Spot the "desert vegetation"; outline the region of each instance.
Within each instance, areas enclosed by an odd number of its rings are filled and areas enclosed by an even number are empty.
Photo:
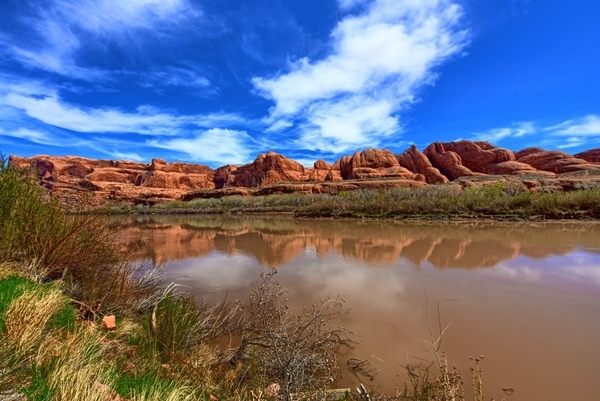
[[[161,267],[129,263],[120,243],[98,214],[67,210],[41,188],[28,172],[10,167],[2,160],[0,164],[0,370],[0,398],[15,400],[226,400],[324,399],[457,400],[464,398],[462,375],[450,368],[440,349],[440,341],[432,336],[435,363],[406,366],[407,386],[393,395],[377,394],[361,385],[355,390],[329,391],[343,372],[337,358],[340,352],[356,345],[356,336],[339,322],[350,314],[342,298],[325,299],[299,310],[287,304],[286,291],[277,283],[275,271],[262,274],[262,285],[251,292],[247,302],[224,302],[214,305],[199,302],[162,282]],[[472,373],[476,400],[483,400],[480,360],[475,359]],[[369,361],[354,361],[349,367],[358,377],[370,375]],[[116,314],[116,326],[109,323]],[[439,339],[444,334],[440,324]],[[223,346],[223,338],[231,345]]]
[[[113,206],[102,210],[106,213],[126,214],[133,213],[179,214],[268,213],[292,213],[298,217],[371,218],[397,218],[440,219],[470,218],[525,219],[596,219],[600,217],[600,188],[586,187],[571,191],[555,190],[531,192],[518,180],[487,185],[462,187],[456,183],[437,185],[420,188],[408,188],[362,189],[340,193],[336,195],[318,194],[283,194],[252,197],[230,196],[217,199],[196,199],[188,202],[178,201],[166,201],[150,206],[145,205],[129,206]]]

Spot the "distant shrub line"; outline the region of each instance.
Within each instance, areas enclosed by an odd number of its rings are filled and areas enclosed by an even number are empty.
[[[542,191],[536,192],[528,191],[517,182],[461,188],[457,185],[440,185],[421,188],[411,188],[365,189],[343,192],[337,195],[315,194],[287,194],[247,197],[235,195],[216,199],[196,199],[188,202],[176,201],[165,201],[152,206],[113,206],[102,211],[106,213],[126,214],[130,213],[183,214],[268,213],[278,212],[292,213],[299,217],[370,218],[487,218],[526,219],[530,218],[547,219],[600,219],[600,188],[586,188],[574,191]]]

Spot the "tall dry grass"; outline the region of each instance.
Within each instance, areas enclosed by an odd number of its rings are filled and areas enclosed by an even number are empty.
[[[127,261],[114,232],[99,214],[81,213],[81,209],[66,210],[38,184],[35,172],[11,167],[0,154],[0,263],[6,263],[21,267],[21,273],[38,282],[60,280],[71,297],[95,312],[120,313],[131,313],[148,309],[159,299],[157,288],[162,279],[161,266],[133,265]]]

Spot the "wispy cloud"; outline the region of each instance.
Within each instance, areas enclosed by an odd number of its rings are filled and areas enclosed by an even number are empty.
[[[56,146],[56,144],[48,133],[38,131],[25,128],[20,128],[16,130],[12,130],[7,132],[0,129],[0,136],[11,137],[29,141],[38,144],[53,146]]]
[[[235,127],[260,127],[260,123],[239,114],[228,113],[180,114],[171,110],[142,105],[133,110],[104,107],[85,107],[78,104],[66,102],[58,93],[58,89],[34,82],[23,82],[0,77],[0,118],[3,124],[0,133],[0,138],[23,143],[51,146],[72,150],[89,149],[112,158],[140,161],[146,161],[155,156],[158,149],[167,149],[174,155],[182,156],[178,159],[209,163],[214,167],[216,163],[238,163],[247,161],[261,150],[254,146],[256,142],[248,133]]]
[[[505,139],[514,138],[520,138],[526,135],[535,133],[536,131],[533,122],[519,122],[510,127],[498,128],[491,129],[487,131],[474,133],[470,135],[473,140],[484,141],[488,141],[494,143],[499,142]]]
[[[546,136],[545,140],[556,144],[557,148],[561,149],[565,149],[595,145],[600,144],[600,116],[592,114],[582,118],[568,120],[556,125],[547,127],[542,130]]]
[[[31,118],[46,124],[61,128],[84,133],[136,133],[144,135],[174,135],[182,131],[190,129],[186,125],[209,128],[221,125],[248,123],[246,119],[236,114],[218,113],[199,115],[177,115],[149,106],[140,106],[133,113],[113,108],[86,108],[64,102],[56,93],[48,96],[25,95],[17,93],[10,93],[0,98],[0,106],[8,106],[21,111]]]
[[[188,138],[180,138],[164,140],[150,140],[146,142],[149,146],[166,149],[186,154],[190,160],[209,162],[215,162],[224,164],[233,163],[243,163],[249,161],[250,157],[254,156],[257,149],[251,145],[253,141],[246,131],[242,131],[214,128],[196,134]]]
[[[180,87],[186,87],[203,90],[210,86],[210,80],[200,73],[193,70],[179,67],[167,67],[169,68],[153,71],[143,73],[140,78],[141,86],[150,88],[167,86]]]
[[[104,52],[112,46],[126,47],[130,53],[141,47],[148,37],[154,37],[167,34],[181,22],[200,16],[201,12],[195,8],[186,0],[51,0],[42,4],[25,8],[21,22],[32,28],[28,35],[12,36],[4,51],[26,65],[66,76],[90,80],[107,77],[108,70],[83,64],[80,56],[95,51]]]
[[[589,115],[584,118],[566,121],[556,125],[545,128],[544,131],[550,132],[554,135],[575,136],[600,136],[600,116],[594,115]]]
[[[111,156],[117,159],[122,160],[136,161],[139,162],[145,161],[145,158],[134,152],[127,152],[113,151],[109,153],[111,154]]]
[[[460,53],[467,43],[467,32],[460,27],[461,7],[449,0],[372,0],[360,15],[348,15],[341,20],[331,34],[332,53],[324,59],[315,61],[304,58],[291,64],[289,72],[269,77],[254,77],[252,82],[261,95],[276,102],[267,121],[277,126],[279,120],[295,120],[300,129],[299,143],[309,143],[336,152],[359,146],[376,146],[382,139],[398,132],[401,128],[399,112],[414,101],[420,88],[434,82],[436,78],[434,68],[452,56]],[[340,1],[340,7],[346,9],[360,3],[357,1]]]
[[[530,136],[536,139],[539,146],[549,146],[560,149],[566,149],[580,147],[595,143],[600,143],[600,116],[592,114],[585,117],[568,120],[551,126],[544,126],[530,122],[521,122],[512,124],[512,126],[491,129],[487,131],[472,133],[469,137],[474,140],[481,140],[496,143],[506,139],[515,139]]]

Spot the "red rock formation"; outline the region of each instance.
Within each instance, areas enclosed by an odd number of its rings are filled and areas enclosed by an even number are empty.
[[[399,164],[398,161],[391,151],[379,149],[366,149],[361,152],[357,152],[352,156],[344,156],[339,161],[340,171],[342,179],[346,180],[353,179],[370,179],[393,178],[400,178],[410,180],[414,180],[416,175]]]
[[[427,147],[423,153],[425,154],[432,164],[432,166],[436,168],[449,179],[452,180],[465,176],[472,176],[479,175],[463,165],[461,157],[456,153],[452,151],[446,151],[443,143],[435,142]]]
[[[580,153],[578,158],[559,151],[548,151],[538,148],[530,148],[514,153],[506,149],[498,148],[487,142],[458,141],[447,143],[432,143],[422,154],[414,146],[396,157],[389,150],[369,149],[341,158],[332,165],[322,160],[315,162],[313,168],[305,168],[299,163],[273,152],[259,155],[253,162],[242,166],[226,165],[214,171],[203,165],[174,162],[170,164],[160,159],[153,159],[150,164],[123,161],[95,160],[78,157],[37,156],[30,158],[10,156],[9,164],[37,170],[42,185],[66,200],[86,199],[90,204],[98,204],[108,200],[127,203],[150,204],[170,199],[215,198],[232,195],[263,195],[277,193],[325,193],[332,194],[362,188],[384,188],[400,186],[418,187],[431,183],[444,183],[464,176],[459,185],[487,185],[508,179],[503,176],[528,174],[537,176],[519,180],[523,187],[532,190],[573,190],[600,185],[600,174],[586,171],[600,170],[600,148]],[[575,176],[560,174],[583,171]]]
[[[150,165],[142,163],[119,161],[97,160],[74,157],[37,156],[28,159],[16,157],[10,157],[10,164],[25,168],[32,168],[36,170],[44,186],[66,198],[77,199],[91,195],[85,195],[85,191],[92,191],[90,203],[99,203],[107,199],[112,199],[125,202],[133,202],[152,203],[156,200],[167,199],[178,199],[182,194],[195,189],[214,189],[213,172],[209,167],[195,164],[174,163],[169,164],[159,159],[154,159]]]
[[[328,175],[332,165],[321,159],[319,159],[314,163],[314,167],[309,175],[309,181],[324,181]]]
[[[468,172],[470,171],[476,174],[507,175],[540,174],[548,175],[548,172],[542,172],[528,164],[517,161],[515,155],[512,151],[502,148],[498,148],[488,142],[480,141],[475,142],[463,140],[461,141],[431,144],[426,153],[435,166],[437,162],[442,167],[439,169],[451,179],[455,179],[461,176],[474,175]],[[458,166],[467,167],[468,171]]]
[[[559,174],[577,171],[594,170],[600,169],[600,164],[593,164],[583,159],[577,158],[559,150],[548,151],[540,148],[532,147],[520,151],[515,153],[516,161],[527,164],[537,169],[554,173]]]
[[[396,157],[401,167],[405,168],[412,172],[424,175],[427,183],[431,184],[446,183],[449,181],[437,168],[433,167],[428,158],[413,145],[411,146],[412,147]]]
[[[276,153],[271,151],[266,154],[260,154],[253,162],[232,170],[227,176],[225,186],[248,187],[262,187],[277,182],[291,182],[304,181],[309,177],[305,177],[305,168],[299,163]]]
[[[214,178],[215,188],[218,189],[231,186],[234,176],[232,173],[239,167],[237,166],[229,164],[224,166],[217,168],[214,173]]]
[[[595,148],[597,149],[593,149],[582,152],[574,155],[574,157],[584,160],[590,163],[600,163],[600,148]]]

